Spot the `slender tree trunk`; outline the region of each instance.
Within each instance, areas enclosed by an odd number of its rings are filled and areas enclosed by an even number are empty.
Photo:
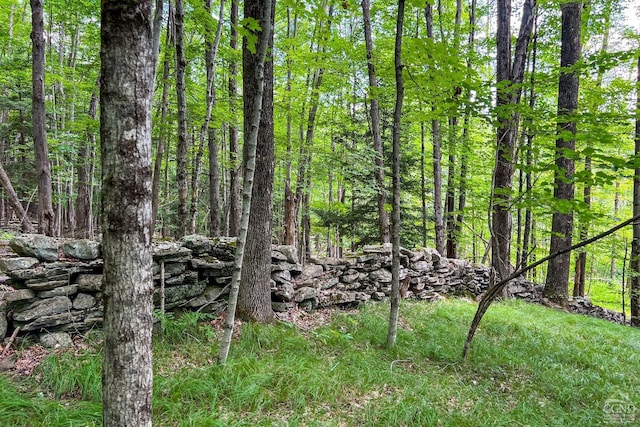
[[[421,230],[422,244],[423,248],[427,246],[427,214],[426,191],[425,160],[425,122],[421,120],[420,127],[421,155],[420,159],[421,177],[421,215],[422,225]]]
[[[400,198],[401,194],[400,183],[400,154],[401,122],[404,92],[402,55],[402,38],[405,0],[398,0],[398,7],[394,56],[396,91],[396,97],[393,126],[393,151],[392,155],[393,183],[392,237],[392,281],[390,298],[391,302],[387,340],[387,347],[394,347],[396,343],[399,312],[399,304],[400,244]]]
[[[512,268],[510,260],[512,223],[511,208],[511,194],[513,190],[514,160],[518,115],[513,108],[520,103],[521,86],[524,76],[527,50],[533,27],[535,0],[526,0],[524,4],[520,30],[512,64],[511,55],[511,34],[510,30],[511,0],[498,0],[497,29],[497,84],[499,88],[497,96],[497,118],[498,122],[497,135],[496,162],[493,174],[491,233],[492,265],[501,279],[510,276]]]
[[[166,148],[167,134],[168,96],[170,71],[171,51],[175,42],[174,37],[174,17],[172,1],[168,1],[167,31],[165,43],[165,48],[163,61],[162,92],[160,108],[160,120],[158,124],[159,130],[156,153],[154,164],[152,187],[152,220],[153,218],[154,227],[157,219],[160,195],[160,184],[162,172],[162,164]]]
[[[634,273],[631,277],[630,304],[630,316],[631,326],[640,327],[640,221],[633,222],[633,234],[631,260],[631,268]],[[640,55],[638,58],[636,88],[636,111],[635,134],[635,155],[640,156]],[[633,217],[640,215],[640,167],[636,167],[634,173],[633,206]]]
[[[206,107],[205,116],[200,135],[201,142],[200,147],[204,148],[204,142],[208,141],[209,167],[209,173],[208,178],[209,182],[210,216],[209,235],[214,236],[219,236],[220,232],[219,172],[218,161],[218,153],[217,130],[211,126],[212,111],[216,108],[217,100],[215,82],[215,61],[222,32],[224,11],[224,0],[221,0],[218,18],[218,25],[214,36],[210,30],[206,30],[205,41],[206,87]],[[196,233],[196,223],[197,205],[199,197],[199,173],[201,169],[202,150],[198,150],[192,181],[192,194],[190,214],[190,233]],[[212,0],[205,0],[205,8],[211,15]]]
[[[38,179],[38,232],[50,236],[54,235],[54,214],[52,204],[52,188],[49,155],[46,136],[45,92],[44,83],[45,48],[44,31],[44,16],[42,0],[30,0],[32,15],[32,31],[31,36],[33,45],[32,50],[32,120],[36,167]]]
[[[380,119],[378,103],[378,84],[375,71],[375,67],[373,55],[373,43],[371,31],[370,4],[369,0],[363,0],[361,4],[363,12],[365,41],[370,92],[370,110],[372,126],[373,142],[374,149],[376,153],[375,172],[377,191],[377,202],[380,238],[381,244],[390,242],[388,216],[385,209],[386,199],[386,192],[384,172],[384,154],[380,126]]]
[[[558,137],[556,141],[556,160],[554,198],[569,201],[574,198],[574,184],[572,180],[575,169],[574,160],[567,152],[575,152],[575,144],[576,122],[572,115],[578,108],[579,76],[575,70],[565,71],[579,62],[581,49],[580,38],[581,9],[583,5],[579,2],[562,4],[562,35],[561,58],[561,72],[558,93]],[[570,252],[550,260],[543,295],[558,304],[566,305],[568,297],[568,283],[570,263]],[[572,246],[573,211],[554,211],[552,221],[550,254]]]
[[[152,300],[153,290],[152,271],[151,174],[151,107],[153,92],[152,1],[146,0],[130,3],[113,0],[103,0],[102,5],[100,110],[102,175],[102,218],[104,271],[103,282],[105,346],[103,364],[103,425],[108,426],[151,426],[152,384]]]
[[[231,122],[229,128],[229,159],[230,163],[229,180],[229,236],[237,236],[239,229],[240,213],[241,209],[240,202],[239,167],[238,161],[239,143],[237,116],[237,62],[233,56],[230,63],[229,82],[229,97],[231,117]],[[230,23],[230,48],[234,53],[238,48],[238,34],[237,30],[238,20],[238,0],[231,0]]]
[[[95,135],[90,126],[87,126],[86,137],[83,141],[79,151],[77,171],[77,184],[76,223],[76,237],[84,238],[88,238],[92,237],[92,203],[93,181],[95,153]],[[91,97],[88,115],[91,120],[95,120],[97,116],[98,99],[98,95],[95,91]],[[99,80],[96,88],[99,91]]]
[[[30,233],[34,232],[33,227],[25,210],[20,202],[18,197],[4,168],[2,163],[0,160],[0,184],[4,190],[6,195],[8,198],[9,205],[15,210],[20,219],[22,232]]]
[[[442,202],[442,173],[441,160],[442,156],[441,151],[440,123],[438,119],[432,119],[432,128],[433,160],[434,186],[433,190],[434,202],[434,224],[436,250],[442,255],[446,255],[445,236],[445,227]],[[428,2],[425,8],[425,16],[427,32],[427,37],[434,40],[433,27],[433,6]],[[435,114],[436,106],[432,106],[432,114]]]
[[[176,177],[178,185],[178,193],[177,232],[178,236],[184,236],[187,232],[188,171],[187,173],[189,142],[187,130],[187,115],[185,75],[186,69],[186,63],[184,37],[184,0],[176,0],[174,22],[175,28],[176,62],[176,82],[178,117],[178,138],[176,162]]]
[[[296,214],[296,208],[297,202],[296,195],[293,191],[291,186],[292,176],[292,144],[293,138],[292,91],[292,66],[293,62],[291,55],[294,45],[290,44],[287,53],[286,66],[287,64],[287,84],[286,88],[288,96],[287,99],[287,129],[286,133],[287,143],[286,170],[284,196],[284,234],[283,243],[286,245],[296,245],[296,240],[297,221]],[[287,39],[290,40],[296,37],[297,33],[297,14],[291,23],[291,9],[287,6]]]
[[[271,252],[273,205],[273,194],[275,159],[273,107],[273,59],[270,54],[273,50],[273,21],[275,13],[275,1],[271,1],[271,12],[262,11],[259,3],[245,4],[244,16],[261,20],[263,14],[270,14],[269,44],[264,64],[264,72],[262,104],[256,151],[254,181],[261,184],[253,187],[244,262],[238,298],[237,314],[241,319],[263,323],[272,321],[274,316],[271,304]],[[252,69],[258,66],[255,62],[261,59],[243,47],[243,69]],[[253,87],[257,82],[253,76],[244,74],[243,79],[243,87],[251,93],[255,91]],[[244,117],[252,117],[252,104],[245,102]],[[250,123],[246,123],[244,133],[250,133]]]
[[[455,166],[456,162],[455,149],[455,144],[457,124],[457,117],[452,117],[449,121],[449,136],[448,173],[446,194],[445,201],[445,213],[446,223],[445,227],[446,233],[446,256],[449,258],[457,258],[456,249],[455,222]]]
[[[270,32],[271,26],[271,0],[245,0],[245,11],[257,10],[256,14],[262,17],[260,24],[261,31],[256,35],[258,41],[255,55],[258,59],[253,62],[254,67],[245,69],[244,75],[252,76],[252,84],[244,89],[243,96],[246,104],[252,104],[251,115],[244,118],[247,123],[244,142],[246,158],[244,172],[242,211],[239,234],[236,247],[233,273],[223,337],[220,344],[218,359],[220,364],[225,364],[228,356],[233,331],[245,250],[245,246],[250,219],[251,203],[254,180],[254,174],[256,166],[256,152],[264,89],[264,68],[267,49],[271,36]],[[251,89],[256,89],[252,94]],[[245,41],[242,48],[246,46]]]

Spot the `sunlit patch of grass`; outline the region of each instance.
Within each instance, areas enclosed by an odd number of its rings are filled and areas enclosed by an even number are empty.
[[[239,340],[235,340],[226,366],[215,364],[218,342],[207,323],[193,318],[165,320],[165,334],[155,337],[154,426],[370,426],[391,425],[414,426],[456,426],[501,425],[590,426],[607,424],[606,402],[621,395],[640,409],[640,331],[588,317],[569,314],[517,301],[500,302],[490,308],[478,331],[467,361],[461,360],[461,349],[477,304],[464,300],[448,300],[432,304],[403,301],[396,348],[385,348],[388,308],[387,304],[369,304],[357,313],[337,312],[330,323],[301,333],[290,324],[260,325],[244,324]],[[100,406],[95,396],[96,384],[83,385],[71,368],[93,375],[99,371],[99,352],[87,355],[55,355],[56,362],[48,360],[38,373],[44,378],[58,374],[66,378],[39,383],[35,378],[23,380],[18,388],[7,378],[0,377],[0,418],[14,425],[91,425],[99,422]]]

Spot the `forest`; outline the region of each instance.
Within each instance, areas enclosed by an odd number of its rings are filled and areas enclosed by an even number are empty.
[[[226,361],[236,316],[244,320],[270,323],[274,317],[269,301],[271,243],[296,247],[302,263],[315,257],[342,257],[370,244],[391,245],[393,264],[388,346],[394,346],[397,331],[400,248],[432,247],[443,256],[492,265],[498,289],[517,274],[544,285],[544,297],[562,308],[570,297],[585,297],[594,281],[610,283],[630,310],[630,324],[640,327],[640,10],[632,1],[456,0],[363,1],[147,0],[130,3],[114,1],[0,0],[0,220],[7,236],[18,231],[103,240],[105,305],[104,424],[119,425],[135,414],[118,411],[118,395],[134,380],[144,385],[132,388],[140,425],[150,425],[151,343],[150,241],[197,234],[238,237],[232,287],[219,361]],[[124,355],[132,356],[128,369],[119,367]],[[631,226],[608,232],[622,222]]]

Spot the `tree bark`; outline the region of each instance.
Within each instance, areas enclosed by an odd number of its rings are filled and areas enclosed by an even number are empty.
[[[175,31],[176,59],[176,84],[178,116],[178,138],[176,162],[176,177],[178,185],[178,193],[177,232],[179,237],[187,234],[187,222],[188,212],[187,208],[188,190],[188,175],[187,168],[189,143],[187,130],[186,103],[186,86],[185,81],[186,63],[184,37],[184,0],[176,0],[174,21]]]
[[[273,104],[273,59],[270,54],[273,50],[273,21],[275,13],[275,0],[271,4],[268,53],[264,61],[264,71],[262,109],[257,140],[254,181],[260,184],[253,186],[251,202],[251,207],[245,251],[245,257],[238,298],[237,315],[244,320],[263,323],[271,322],[274,316],[271,304],[271,252],[273,205],[273,194],[275,159]],[[259,3],[245,3],[244,16],[261,20],[264,13]],[[258,83],[252,74],[244,74],[243,85],[246,96],[253,97]],[[243,52],[243,69],[254,69],[259,58],[244,47]],[[252,103],[245,102],[244,117],[252,117]],[[245,134],[250,132],[249,123],[245,122]]]
[[[245,245],[248,233],[256,163],[256,151],[261,114],[264,85],[264,69],[266,53],[270,38],[271,21],[271,0],[245,0],[245,10],[253,10],[254,4],[262,19],[260,25],[261,30],[257,36],[256,56],[255,67],[250,69],[246,68],[244,74],[252,77],[256,84],[250,85],[257,90],[252,95],[246,89],[243,94],[245,104],[252,104],[251,115],[244,118],[248,125],[244,140],[246,159],[245,163],[241,222],[237,241],[233,272],[223,337],[221,340],[218,358],[220,364],[225,364],[228,356],[233,331],[241,277],[244,264]],[[243,42],[243,48],[247,45]]]
[[[554,198],[570,202],[574,196],[574,184],[572,179],[575,171],[575,164],[572,156],[567,154],[575,151],[575,144],[576,122],[572,115],[578,108],[579,76],[577,72],[569,69],[579,61],[581,51],[580,36],[581,10],[582,6],[580,2],[562,4],[562,25],[561,72],[558,93],[558,137],[556,141],[555,179]],[[543,296],[561,305],[566,305],[568,297],[568,284],[570,264],[570,252],[552,259],[549,263]],[[573,210],[557,210],[553,214],[551,235],[550,254],[571,246],[573,223]]]
[[[526,0],[524,4],[520,30],[512,64],[511,57],[511,35],[510,30],[511,0],[499,0],[497,6],[497,87],[497,116],[498,124],[497,133],[496,162],[493,174],[491,233],[492,265],[501,279],[508,277],[512,269],[510,258],[512,222],[511,207],[511,196],[513,184],[515,147],[518,116],[513,107],[519,104],[525,68],[527,50],[533,27],[535,0]]]
[[[167,131],[168,98],[171,54],[171,47],[175,44],[174,35],[174,14],[171,0],[168,5],[167,32],[165,42],[165,48],[163,62],[162,91],[160,109],[159,133],[158,137],[156,153],[154,164],[152,186],[152,220],[155,227],[158,212],[160,193],[160,184],[162,172],[162,164],[166,149]]]
[[[4,168],[2,163],[0,160],[0,185],[5,191],[8,198],[9,205],[16,211],[20,219],[22,232],[32,233],[34,230],[27,213],[20,202],[18,197]]]
[[[384,164],[384,154],[380,126],[380,117],[378,103],[378,84],[375,71],[375,67],[373,55],[373,45],[371,28],[370,7],[370,0],[363,0],[361,4],[363,12],[365,42],[370,93],[370,110],[372,126],[373,142],[374,149],[376,153],[375,168],[379,230],[381,243],[386,243],[390,242],[388,216],[385,208],[386,202],[386,194]]]
[[[232,59],[230,63],[229,80],[229,97],[231,118],[231,122],[229,128],[229,159],[230,163],[229,180],[229,236],[237,236],[239,229],[240,213],[241,209],[240,200],[239,170],[240,168],[238,163],[239,143],[237,116],[237,66],[237,62],[232,54]],[[233,54],[238,48],[238,34],[237,30],[238,20],[238,0],[231,0],[230,23],[230,47]]]
[[[441,255],[446,256],[445,237],[445,227],[442,202],[442,175],[441,158],[442,160],[441,147],[440,122],[438,119],[431,119],[433,152],[432,157],[433,161],[434,185],[433,191],[434,203],[434,219],[435,243],[436,249]],[[433,28],[433,6],[428,2],[425,8],[425,15],[427,34],[427,38],[434,39]],[[432,106],[432,113],[435,114],[435,106]]]
[[[85,238],[91,238],[93,233],[92,202],[93,183],[95,152],[95,134],[89,125],[86,132],[86,137],[83,141],[79,151],[79,156],[77,170],[77,178],[78,184],[77,193],[76,216],[76,237]],[[98,98],[98,94],[94,92],[91,97],[88,114],[91,121],[95,120],[97,116]],[[99,91],[99,80],[97,86]]]
[[[402,112],[404,93],[402,54],[402,34],[404,22],[404,0],[399,0],[398,5],[394,57],[396,89],[396,96],[393,125],[393,147],[392,160],[393,176],[392,180],[393,184],[392,236],[392,281],[390,298],[391,302],[387,340],[387,347],[394,347],[396,343],[399,312],[399,292],[400,256],[400,202],[400,148]]]
[[[100,123],[102,174],[102,247],[104,262],[103,289],[104,306],[103,421],[104,426],[151,426],[152,384],[152,306],[153,284],[152,279],[151,164],[151,107],[153,92],[152,0],[140,0],[134,3],[115,0],[102,0],[101,50]]]
[[[630,302],[630,316],[631,326],[640,327],[640,221],[633,222],[633,234],[631,258],[631,268],[634,273],[631,277]],[[639,56],[637,67],[636,94],[636,111],[635,134],[635,153],[636,159],[640,154],[640,58]],[[640,216],[640,166],[636,166],[634,173],[633,204],[633,213],[635,217]]]
[[[33,45],[32,50],[32,120],[38,188],[38,232],[50,236],[54,235],[54,213],[52,205],[52,186],[48,147],[46,137],[45,91],[44,82],[45,51],[44,28],[44,16],[42,0],[30,0],[32,15],[32,30],[31,37]]]

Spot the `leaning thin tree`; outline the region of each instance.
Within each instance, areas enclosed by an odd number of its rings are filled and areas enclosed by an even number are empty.
[[[220,344],[218,359],[220,364],[226,363],[230,347],[232,337],[244,255],[244,251],[249,223],[254,176],[256,165],[256,149],[262,106],[262,102],[264,87],[264,65],[271,27],[271,1],[247,0],[244,7],[248,2],[262,4],[263,10],[260,25],[261,30],[257,38],[256,55],[258,59],[252,69],[245,69],[244,73],[252,73],[256,82],[254,96],[250,97],[248,93],[244,93],[245,103],[252,103],[251,116],[244,118],[250,125],[244,139],[246,160],[245,164],[242,209],[239,234],[237,241],[232,279],[226,318],[224,328],[224,334]],[[244,48],[250,48],[245,43]]]
[[[102,171],[102,247],[104,262],[103,286],[105,339],[102,377],[103,389],[103,426],[151,426],[152,384],[152,297],[153,293],[151,240],[153,231],[151,197],[151,109],[153,92],[154,68],[152,28],[152,0],[142,0],[123,2],[119,0],[103,0],[101,14],[101,44],[100,128]]]

